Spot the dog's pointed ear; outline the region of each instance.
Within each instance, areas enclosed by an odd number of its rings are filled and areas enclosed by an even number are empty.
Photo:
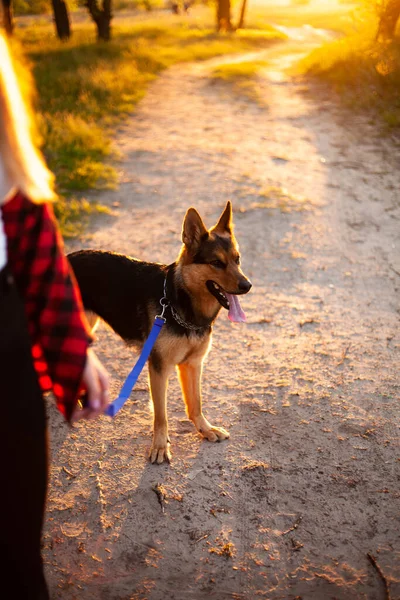
[[[198,212],[193,208],[189,208],[184,218],[182,233],[182,241],[188,249],[196,249],[205,238],[208,237],[208,232]]]
[[[228,201],[224,210],[217,224],[212,230],[221,233],[227,233],[231,234],[233,226],[232,219],[232,205],[230,201]]]

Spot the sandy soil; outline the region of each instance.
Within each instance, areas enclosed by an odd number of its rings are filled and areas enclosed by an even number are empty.
[[[72,246],[118,250],[150,261],[173,262],[179,250],[181,223],[187,207],[194,205],[211,227],[229,197],[234,203],[236,234],[242,249],[243,269],[253,281],[253,291],[241,301],[249,319],[246,325],[231,325],[224,310],[215,326],[213,348],[206,363],[203,386],[206,416],[231,432],[231,439],[218,445],[202,441],[185,415],[177,380],[172,378],[169,391],[169,416],[173,459],[171,465],[154,466],[148,463],[152,422],[146,375],[142,374],[130,402],[113,421],[105,418],[68,429],[53,407],[49,407],[52,444],[52,468],[43,552],[53,599],[112,600],[255,599],[385,600],[384,583],[366,554],[372,553],[390,585],[392,599],[400,598],[399,482],[399,289],[400,285],[399,220],[400,148],[366,119],[345,114],[327,95],[289,78],[281,69],[294,49],[291,43],[271,50],[271,64],[258,81],[264,102],[254,103],[221,83],[212,84],[208,73],[216,62],[172,68],[156,81],[135,115],[116,135],[116,149],[122,153],[120,190],[96,196],[114,207],[115,216],[99,218],[85,238]],[[112,375],[112,392],[117,393],[135,358],[111,331],[101,326],[95,348]]]

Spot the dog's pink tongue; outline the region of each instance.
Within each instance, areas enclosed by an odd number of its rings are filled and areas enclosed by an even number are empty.
[[[245,314],[242,309],[237,295],[226,294],[230,306],[229,310],[228,317],[232,322],[245,322],[246,318]]]

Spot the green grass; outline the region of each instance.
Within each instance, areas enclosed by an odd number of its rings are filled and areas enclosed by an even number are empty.
[[[91,215],[98,213],[110,214],[110,209],[102,204],[82,198],[77,199],[74,195],[68,197],[60,195],[54,207],[56,216],[64,238],[72,238],[83,233]]]
[[[222,64],[214,68],[212,72],[212,78],[219,79],[229,82],[236,81],[239,79],[253,78],[259,73],[260,69],[265,68],[267,62],[263,61],[245,61],[241,62],[231,62]]]
[[[238,34],[218,35],[213,31],[213,13],[202,10],[199,18],[189,19],[166,14],[155,17],[115,19],[112,42],[100,44],[96,42],[93,24],[86,22],[75,25],[72,39],[64,44],[55,39],[53,25],[44,24],[18,29],[17,36],[30,63],[38,91],[36,105],[40,132],[44,141],[44,149],[49,166],[56,173],[57,187],[62,199],[57,208],[57,214],[63,225],[64,232],[73,233],[74,228],[66,224],[79,221],[79,200],[67,200],[78,191],[115,187],[117,182],[115,169],[106,162],[111,152],[111,141],[116,125],[133,112],[138,101],[143,97],[150,82],[164,69],[178,62],[204,60],[215,56],[264,48],[285,37],[267,25],[257,31],[241,30]],[[82,201],[82,215],[90,211],[86,202]]]
[[[211,75],[211,79],[215,81],[221,81],[229,85],[231,90],[237,95],[245,98],[264,108],[267,106],[264,96],[261,92],[258,80],[258,73],[267,66],[267,62],[259,60],[250,61],[229,62],[219,65],[212,70]]]
[[[383,123],[392,128],[400,126],[400,39],[386,43],[375,42],[376,23],[371,23],[361,32],[326,44],[312,52],[299,66],[300,71],[329,85],[343,102],[354,111],[369,111]]]

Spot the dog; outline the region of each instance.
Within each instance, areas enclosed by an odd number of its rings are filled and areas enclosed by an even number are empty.
[[[211,442],[217,442],[230,437],[225,429],[211,425],[202,412],[201,386],[202,366],[211,346],[212,326],[222,306],[229,311],[228,317],[233,321],[246,320],[237,296],[248,293],[252,285],[241,269],[239,249],[233,232],[232,205],[228,202],[216,225],[208,231],[199,213],[193,208],[187,209],[182,228],[182,247],[176,261],[169,265],[145,262],[114,252],[90,250],[82,250],[69,254],[68,258],[81,291],[83,304],[93,328],[100,317],[129,345],[142,346],[149,334],[156,315],[160,314],[164,305],[166,322],[148,359],[151,396],[154,408],[154,424],[153,439],[149,457],[152,463],[169,462],[171,458],[167,416],[166,395],[168,378],[176,366],[188,416],[202,436]]]

